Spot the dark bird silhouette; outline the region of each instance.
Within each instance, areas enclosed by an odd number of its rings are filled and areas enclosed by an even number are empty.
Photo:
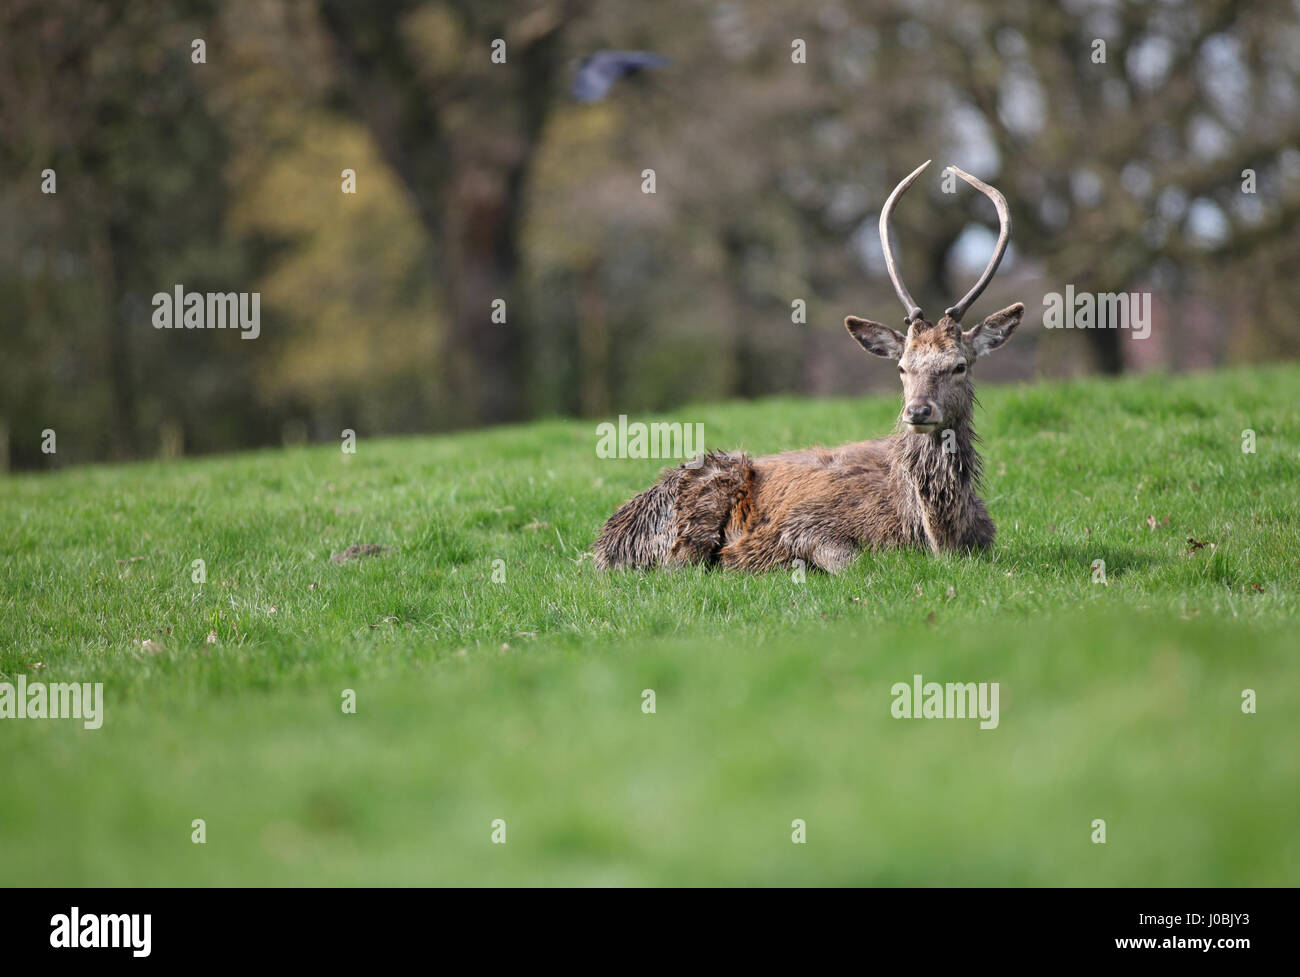
[[[575,77],[572,92],[573,98],[580,102],[595,102],[605,98],[616,81],[644,70],[660,68],[668,63],[669,59],[653,52],[643,51],[599,51],[584,58],[580,64]]]

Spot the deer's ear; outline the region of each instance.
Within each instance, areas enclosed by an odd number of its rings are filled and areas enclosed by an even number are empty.
[[[865,350],[875,355],[896,360],[900,359],[905,349],[906,339],[902,334],[891,328],[882,324],[848,315],[845,320],[846,328]]]
[[[989,316],[980,323],[963,333],[962,337],[964,342],[974,353],[976,357],[983,356],[1002,346],[1014,331],[1020,322],[1025,310],[1023,303],[1017,303]]]

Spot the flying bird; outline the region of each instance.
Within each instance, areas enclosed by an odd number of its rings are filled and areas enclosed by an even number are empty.
[[[642,51],[599,51],[584,58],[578,68],[571,93],[575,100],[585,103],[599,101],[605,98],[616,81],[644,70],[659,68],[669,63],[669,59],[654,52]]]

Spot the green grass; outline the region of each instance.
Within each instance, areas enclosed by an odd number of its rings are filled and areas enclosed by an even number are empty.
[[[104,682],[106,722],[93,732],[72,721],[0,721],[0,883],[49,885],[402,884],[787,884],[1292,885],[1299,883],[1300,679],[1294,634],[1300,603],[1300,366],[984,390],[986,497],[1000,533],[992,554],[934,559],[918,553],[865,554],[845,574],[595,573],[586,549],[605,517],[656,475],[661,462],[596,459],[594,422],[555,422],[440,438],[361,441],[355,457],[319,447],[171,463],[96,467],[0,480],[4,565],[0,610],[0,679]],[[875,436],[890,429],[897,398],[821,402],[782,400],[681,409],[672,419],[704,422],[708,445],[761,452]],[[1000,682],[1001,725],[892,719],[890,687],[919,673],[934,681]],[[388,554],[336,566],[329,554],[365,542],[393,547]],[[192,819],[206,820],[208,844],[190,844]],[[1241,713],[1242,690],[1257,690],[1258,714]],[[357,691],[358,713],[341,713],[341,690]],[[807,822],[807,845],[790,843],[793,819]],[[508,844],[490,843],[495,818],[506,820]],[[1096,818],[1107,820],[1107,844],[1089,842]],[[642,689],[656,691],[657,712],[642,713]],[[206,561],[206,584],[191,581],[193,560]],[[1256,431],[1257,452],[1242,454],[1245,428]],[[1092,562],[1101,559],[1108,582],[1093,582]]]

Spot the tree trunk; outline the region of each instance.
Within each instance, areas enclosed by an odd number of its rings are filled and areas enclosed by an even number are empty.
[[[1085,332],[1092,353],[1095,368],[1103,374],[1116,375],[1124,370],[1124,360],[1120,340],[1120,330],[1111,328],[1095,328]]]
[[[447,206],[443,229],[445,233],[444,266],[438,273],[443,280],[447,302],[447,329],[442,347],[452,407],[464,423],[499,423],[520,417],[520,354],[523,347],[523,309],[511,299],[518,257],[505,176],[471,168],[457,175]],[[493,321],[495,309],[504,309],[505,322]]]
[[[122,235],[112,221],[108,220],[94,230],[89,249],[92,272],[97,283],[104,318],[110,390],[110,407],[113,420],[111,454],[117,460],[136,456],[137,441],[136,418],[136,394],[133,376],[130,340],[130,324],[123,319],[120,299],[119,266],[119,246]]]
[[[577,316],[578,352],[579,408],[582,415],[587,417],[602,416],[608,409],[610,401],[608,380],[609,360],[609,344],[607,303],[600,287],[600,258],[594,257],[581,266],[578,277]]]

